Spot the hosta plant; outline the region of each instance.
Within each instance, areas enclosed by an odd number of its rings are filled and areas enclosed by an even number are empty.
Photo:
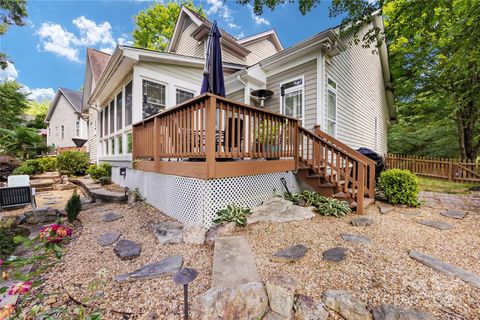
[[[309,191],[305,189],[301,195],[301,196],[305,202],[306,207],[307,206],[312,206],[312,205],[317,207],[321,204],[329,200],[328,199],[328,198],[319,194],[316,192]]]
[[[293,202],[291,203],[298,204],[300,202],[301,196],[300,194],[296,193],[285,192],[284,195],[284,199]]]
[[[317,212],[322,215],[327,216],[342,217],[346,215],[351,212],[348,202],[344,201],[340,201],[336,199],[331,198],[327,198],[326,197],[327,201],[322,203],[317,206]]]
[[[247,220],[247,215],[251,214],[251,209],[238,206],[235,204],[227,205],[227,207],[222,209],[217,212],[217,217],[213,221],[213,223],[218,224],[228,222],[234,222],[238,226],[242,226],[246,224]]]

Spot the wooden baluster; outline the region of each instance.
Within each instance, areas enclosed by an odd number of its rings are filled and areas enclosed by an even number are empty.
[[[218,104],[219,104],[219,126],[218,133],[219,135],[217,147],[217,153],[218,157],[222,157],[222,151],[223,151],[222,144],[222,137],[221,139],[223,128],[223,108],[224,104],[221,100]],[[224,151],[223,153],[224,156]]]
[[[359,163],[358,182],[359,180],[358,186],[358,190],[356,199],[357,205],[357,213],[359,214],[363,214],[364,212],[364,182],[363,182],[365,178],[365,166],[360,164]]]
[[[214,178],[215,176],[216,159],[215,158],[216,153],[215,150],[216,122],[216,111],[217,105],[215,96],[212,95],[207,98],[206,104],[206,154],[207,170],[207,174],[208,178]]]
[[[237,106],[237,112],[236,116],[237,122],[237,139],[236,154],[236,158],[241,158],[241,130],[240,126],[241,120],[241,113],[240,106]]]

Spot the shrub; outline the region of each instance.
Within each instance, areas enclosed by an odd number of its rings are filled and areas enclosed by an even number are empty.
[[[247,220],[247,215],[251,214],[251,208],[245,208],[232,204],[230,205],[227,205],[227,207],[218,211],[217,216],[213,221],[213,223],[218,224],[226,222],[234,222],[238,226],[242,226],[246,224]]]
[[[317,193],[318,192],[307,191],[309,190],[304,190],[301,195],[302,199],[305,201],[305,205],[308,206],[313,206],[317,207],[321,204],[329,200],[328,199],[328,198]]]
[[[39,159],[30,159],[23,162],[22,166],[30,166],[34,168],[34,174],[41,173],[42,173]]]
[[[10,156],[6,155],[4,156],[0,156],[0,181],[3,180],[7,180],[8,176],[12,174],[12,173],[16,167],[20,166],[20,161],[15,158],[14,158]]]
[[[382,171],[379,181],[379,186],[384,192],[389,203],[394,204],[403,204],[411,206],[418,206],[419,204],[418,196],[419,192],[419,185],[418,178],[408,170],[394,169]]]
[[[91,165],[90,166],[85,173],[89,174],[92,179],[97,180],[98,180],[103,177],[111,177],[111,165],[108,163],[104,163],[99,165],[95,164]]]
[[[63,174],[81,176],[79,175],[84,175],[88,167],[89,163],[89,159],[87,153],[79,151],[66,151],[59,154],[57,158],[57,166],[61,173]]]
[[[68,222],[73,223],[76,219],[81,210],[81,203],[80,196],[75,192],[74,192],[69,200],[66,205],[65,209],[67,216]]]
[[[342,217],[350,213],[351,211],[348,202],[344,201],[340,201],[336,199],[330,198],[326,198],[326,201],[317,205],[317,212],[322,215],[327,216]]]
[[[22,165],[13,170],[12,175],[31,175],[35,174],[35,169],[33,166],[29,165]]]
[[[105,185],[111,184],[111,177],[100,177],[98,180],[98,181],[102,186]]]
[[[286,200],[290,201],[295,204],[299,204],[300,198],[301,200],[301,195],[297,193],[293,193],[285,192],[283,198]]]
[[[55,171],[57,168],[57,159],[53,157],[44,157],[38,159],[40,170],[42,172],[48,172]]]
[[[14,241],[15,233],[13,229],[7,228],[0,228],[0,257],[4,257],[12,253],[14,250],[16,246]]]

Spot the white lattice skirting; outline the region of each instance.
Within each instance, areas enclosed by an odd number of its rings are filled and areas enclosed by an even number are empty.
[[[119,168],[113,167],[112,172],[112,180],[123,187],[127,186],[132,190],[137,188],[146,201],[164,213],[184,223],[203,223],[206,228],[210,227],[217,211],[229,204],[233,203],[251,208],[258,205],[275,194],[281,193],[285,191],[280,179],[285,177],[289,190],[297,193],[299,189],[292,172],[285,172],[207,180],[152,173],[128,168],[125,177],[119,175]]]

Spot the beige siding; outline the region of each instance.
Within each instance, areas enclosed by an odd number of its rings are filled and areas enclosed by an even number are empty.
[[[88,148],[90,160],[92,162],[96,162],[97,160],[97,131],[100,129],[96,127],[99,126],[98,119],[97,111],[91,107],[89,109],[89,117],[88,144]]]
[[[79,121],[81,126],[85,127],[82,120],[65,97],[61,95],[52,114],[48,125],[47,140],[47,145],[58,147],[69,147],[76,146],[71,139],[76,136],[76,122]],[[64,136],[62,139],[61,131],[62,133],[61,127],[64,126]]]
[[[331,59],[330,64],[326,64],[327,74],[332,76],[337,83],[337,138],[354,148],[365,147],[375,149],[375,115],[378,119],[378,141],[376,151],[381,154],[386,153],[387,149],[387,137],[388,109],[379,54],[372,54],[372,49],[364,48],[360,44],[351,46],[345,51]],[[345,39],[345,44],[352,43],[351,39]],[[326,96],[324,110],[326,115]]]
[[[272,76],[267,77],[267,84],[266,88],[273,91],[274,95],[270,99],[266,100],[265,107],[268,110],[276,112],[280,112],[280,85],[284,82],[299,77],[304,76],[305,108],[304,126],[308,129],[312,129],[316,122],[317,98],[317,66],[316,59],[297,66],[296,66]]]
[[[244,89],[243,89],[227,94],[227,98],[244,103]]]
[[[177,54],[204,58],[204,42],[198,43],[198,41],[191,36],[192,32],[198,27],[188,19],[185,19],[185,24],[183,27],[183,31],[180,36],[177,47],[176,52]]]
[[[278,52],[277,51],[274,45],[270,40],[266,39],[261,39],[261,40],[246,44],[244,46],[252,52],[246,57],[246,64],[250,66],[257,63],[262,60]]]
[[[246,64],[245,59],[240,57],[231,50],[227,48],[224,46],[222,46],[222,59],[223,61],[237,64]]]

